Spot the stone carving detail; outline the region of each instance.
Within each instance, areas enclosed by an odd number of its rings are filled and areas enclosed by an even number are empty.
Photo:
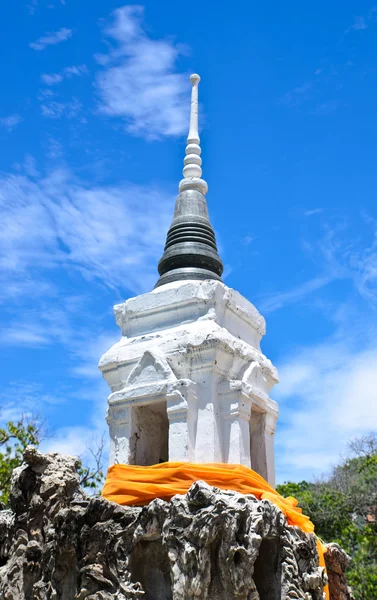
[[[89,498],[80,489],[75,459],[57,454],[44,455],[30,447],[25,454],[25,464],[15,471],[10,501],[11,509],[0,511],[0,598],[6,600],[194,600],[280,600],[285,599],[322,600],[325,575],[319,566],[314,537],[288,525],[279,509],[267,501],[258,501],[254,496],[219,490],[201,482],[193,484],[186,496],[175,496],[169,503],[158,499],[143,508],[119,506],[102,498]]]

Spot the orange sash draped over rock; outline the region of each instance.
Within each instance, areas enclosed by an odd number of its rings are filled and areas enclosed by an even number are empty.
[[[289,525],[298,526],[304,531],[310,533],[314,533],[314,526],[308,517],[302,514],[302,509],[298,507],[298,501],[292,497],[284,498],[258,474],[254,471],[242,465],[217,463],[203,464],[180,462],[167,462],[150,466],[141,466],[121,464],[116,464],[110,467],[102,494],[106,499],[122,505],[133,506],[144,506],[157,497],[167,501],[177,494],[186,494],[191,485],[198,480],[202,480],[212,486],[225,490],[231,490],[246,494],[251,494],[260,500],[268,500],[278,506],[286,517]],[[318,539],[317,545],[321,566],[325,566],[324,557],[324,548]],[[327,599],[329,599],[327,585],[325,589]]]

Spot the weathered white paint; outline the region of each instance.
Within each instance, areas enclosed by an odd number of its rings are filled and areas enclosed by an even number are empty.
[[[269,391],[278,380],[277,371],[260,350],[260,341],[265,332],[265,322],[254,306],[238,293],[217,280],[181,281],[162,286],[149,293],[133,298],[115,307],[116,321],[122,331],[122,338],[101,358],[99,366],[111,389],[107,419],[111,438],[110,463],[152,464],[162,460],[237,463],[252,467],[274,485],[274,459],[273,440],[278,412],[277,404],[269,398]]]

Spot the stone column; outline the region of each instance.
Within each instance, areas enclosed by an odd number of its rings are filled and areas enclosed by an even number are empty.
[[[254,406],[251,411],[250,426],[251,468],[261,475],[275,488],[274,444],[274,434],[276,426],[277,414],[270,412],[263,412]]]
[[[275,488],[275,470],[274,447],[274,436],[276,428],[277,420],[277,414],[273,413],[267,413],[266,416],[264,437],[265,441],[266,463],[267,467],[266,480]]]
[[[195,437],[197,421],[197,400],[194,387],[196,385],[191,381],[180,380],[171,386],[167,393],[167,413],[169,421],[169,461],[195,461]]]
[[[250,421],[251,399],[241,392],[241,381],[231,382],[224,382],[219,386],[222,410],[222,438],[221,442],[222,450],[222,462],[234,464],[241,464],[250,468]]]
[[[130,416],[128,407],[116,406],[109,405],[106,418],[109,427],[110,439],[110,443],[109,464],[125,464],[129,462],[130,456]]]
[[[214,355],[213,348],[204,347],[197,351],[195,360],[192,364],[192,370],[190,375],[195,382],[197,387],[197,412],[195,452],[195,462],[202,463],[222,462],[222,455],[221,440],[222,434],[221,409],[217,391],[217,376],[213,373]]]

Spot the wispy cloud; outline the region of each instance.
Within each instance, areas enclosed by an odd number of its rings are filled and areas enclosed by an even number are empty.
[[[42,74],[41,77],[42,80],[45,84],[50,86],[55,85],[63,81],[63,77],[61,74],[57,73],[51,73],[49,74]]]
[[[39,0],[31,0],[29,4],[27,6],[28,10],[30,15],[33,15],[38,7],[39,2],[37,1]]]
[[[310,209],[305,211],[304,215],[307,216],[312,216],[318,214],[320,214],[324,212],[324,209],[322,208],[316,208],[314,209]]]
[[[331,276],[351,280],[356,291],[375,309],[377,308],[377,223],[372,220],[368,223],[369,229],[363,240],[352,237],[346,223],[341,227],[327,227],[325,235],[314,242],[306,244],[306,249],[317,263]],[[368,240],[372,236],[372,243],[365,243],[364,239]]]
[[[29,47],[37,51],[43,50],[48,46],[57,44],[67,40],[72,37],[72,30],[67,28],[63,28],[58,31],[49,33],[41,37],[36,41],[29,44]]]
[[[61,72],[57,73],[45,73],[41,75],[41,79],[46,85],[51,86],[61,83],[65,79],[69,79],[75,76],[81,76],[87,74],[88,72],[86,65],[81,65],[75,66],[76,65],[64,68]]]
[[[0,125],[11,131],[12,129],[23,121],[23,118],[18,114],[13,114],[0,118]]]
[[[88,411],[86,412],[87,416],[83,424],[74,424],[57,428],[51,432],[53,434],[40,445],[43,452],[57,452],[78,457],[87,465],[93,465],[93,452],[105,442],[103,449],[102,462],[103,469],[106,469],[108,460],[108,429],[105,419],[107,388],[105,383],[101,381],[101,385],[96,387],[91,386],[89,396],[85,401],[90,402]]]
[[[319,290],[328,284],[333,279],[329,276],[325,276],[321,277],[317,277],[309,280],[287,291],[270,294],[263,297],[258,305],[259,310],[261,310],[262,314],[267,314],[275,311],[289,304],[295,303],[303,299],[308,295]]]
[[[288,91],[280,98],[279,103],[290,108],[301,109],[305,109],[309,114],[317,116],[326,116],[336,111],[342,103],[341,96],[341,90],[343,86],[343,82],[337,69],[332,65],[328,65],[316,69],[307,80]]]
[[[301,103],[307,97],[308,93],[312,90],[313,85],[311,81],[307,81],[300,85],[285,93],[281,100],[282,104],[292,105],[296,105]]]
[[[106,440],[108,435],[105,419],[106,393],[106,385],[100,381],[100,385],[90,387],[89,398],[81,397],[79,393],[68,386],[55,386],[53,394],[46,391],[43,384],[35,382],[25,382],[21,381],[10,382],[5,390],[0,393],[0,425],[11,420],[16,421],[23,417],[31,417],[46,423],[46,428],[47,437],[42,440],[41,447],[42,452],[59,452],[70,455],[78,456],[88,464],[92,463],[93,457],[89,449],[95,450],[102,438]],[[90,398],[90,409],[85,412],[87,416],[83,425],[71,425],[55,428],[50,427],[48,416],[56,410],[57,405],[65,404],[69,407],[72,402],[77,406],[77,401],[87,402]],[[107,460],[106,443],[103,458],[103,465],[105,469]]]
[[[332,113],[336,111],[339,106],[340,102],[338,99],[335,99],[324,102],[317,103],[314,109],[314,114],[320,116],[324,116]]]
[[[188,126],[188,111],[187,106],[188,78],[177,71],[176,61],[183,50],[170,40],[153,39],[147,35],[143,29],[143,8],[139,6],[125,6],[116,10],[112,15],[112,23],[105,31],[106,36],[114,41],[115,46],[108,54],[97,56],[98,61],[104,68],[97,78],[97,85],[100,101],[99,111],[110,116],[124,118],[128,132],[147,137],[172,136],[186,133]]]
[[[48,338],[40,331],[39,322],[34,325],[30,325],[25,328],[20,328],[20,324],[17,324],[8,328],[5,327],[0,334],[0,343],[8,345],[39,347],[48,343]]]
[[[69,119],[76,117],[81,110],[82,106],[80,102],[77,98],[73,98],[71,102],[66,103],[55,101],[48,101],[41,104],[41,111],[43,116],[52,119],[58,119],[63,117],[63,116]]]
[[[11,281],[16,284],[25,276],[41,275],[42,271],[60,268],[74,270],[88,280],[96,280],[107,286],[138,293],[152,288],[157,275],[156,264],[162,249],[172,210],[173,196],[150,185],[144,187],[125,183],[111,186],[90,185],[74,176],[70,170],[62,166],[44,176],[32,177],[25,174],[9,175],[0,179],[0,269],[2,282],[0,287],[5,294]]]
[[[274,395],[280,406],[281,420],[277,436],[277,450],[279,479],[306,479],[326,472],[338,459],[341,452],[345,450],[347,442],[353,437],[365,434],[377,427],[377,413],[375,409],[377,402],[377,345],[371,340],[376,332],[357,332],[353,322],[353,336],[351,336],[349,326],[321,344],[298,348],[278,364],[280,380]]]
[[[367,25],[363,16],[356,16],[355,18],[354,16],[354,21],[353,25],[347,28],[345,32],[346,33],[348,33],[353,30],[357,30],[355,31],[367,29]]]
[[[31,0],[27,7],[30,15],[33,15],[36,11],[39,6],[39,0]],[[47,8],[52,9],[56,8],[56,2],[53,0],[48,0],[47,4]],[[66,4],[65,0],[56,0],[60,5],[64,5]]]
[[[0,391],[0,422],[4,423],[9,420],[16,420],[22,418],[22,416],[40,415],[43,410],[49,407],[64,403],[67,389],[59,389],[55,388],[54,393],[46,393],[43,385],[39,383],[19,380],[20,381],[9,381],[7,388]]]
[[[68,391],[68,397],[72,403],[73,398],[75,404],[79,401],[88,403],[88,409],[84,411],[86,416],[83,424],[77,424],[77,420],[73,418],[72,425],[59,427],[53,432],[53,436],[42,444],[42,452],[59,452],[80,457],[86,464],[90,464],[93,457],[88,449],[94,450],[101,438],[107,441],[108,437],[108,431],[105,419],[105,415],[107,404],[108,388],[106,383],[100,376],[98,368],[98,362],[101,355],[119,339],[119,333],[113,334],[107,334],[93,335],[93,331],[86,331],[79,341],[76,336],[72,336],[69,350],[74,359],[75,367],[72,375],[77,376],[77,381],[85,381],[85,387],[78,388],[78,384]],[[104,447],[103,466],[106,467],[108,457],[107,452],[108,442]]]
[[[80,378],[84,377],[88,379],[98,379],[99,375],[98,364],[100,357],[119,340],[120,334],[118,329],[114,327],[114,333],[104,332],[95,334],[86,332],[86,335],[72,340],[70,347],[70,351],[75,358],[75,365],[72,369],[72,374]]]
[[[365,240],[372,235],[372,242],[368,244],[362,242],[358,239],[353,239],[346,225],[331,227],[327,225],[324,228],[325,233],[312,241],[302,241],[302,246],[308,257],[312,259],[320,274],[304,282],[289,289],[263,295],[260,299],[258,306],[262,313],[270,313],[282,308],[287,305],[303,300],[306,296],[313,294],[333,281],[347,280],[352,282],[353,289],[375,310],[377,309],[377,222],[369,218],[368,224],[371,230]]]
[[[77,426],[63,427],[57,430],[51,438],[43,442],[41,448],[43,452],[58,452],[67,455],[79,457],[87,465],[91,463],[91,458],[89,448],[93,449],[98,440],[102,435],[107,437],[107,431],[105,425],[104,415],[102,415],[103,419],[103,423],[102,427],[90,426]]]
[[[80,76],[87,74],[88,72],[86,65],[74,65],[72,66],[66,67],[63,69],[63,73],[65,77]]]
[[[72,321],[70,311],[64,306],[64,302],[55,297],[46,299],[40,296],[37,308],[26,306],[20,314],[17,310],[17,319],[11,318],[9,325],[3,325],[0,334],[0,341],[3,345],[12,346],[22,346],[39,348],[48,345],[60,343],[70,344],[75,337],[75,327]],[[76,338],[80,336],[76,326]],[[37,298],[33,298],[35,303]]]
[[[256,239],[252,236],[248,235],[241,239],[241,244],[247,247],[251,245],[250,244]]]
[[[26,154],[24,159],[23,166],[24,169],[26,174],[27,175],[32,178],[36,178],[40,176],[40,173],[37,168],[37,162],[34,157],[29,154]]]

